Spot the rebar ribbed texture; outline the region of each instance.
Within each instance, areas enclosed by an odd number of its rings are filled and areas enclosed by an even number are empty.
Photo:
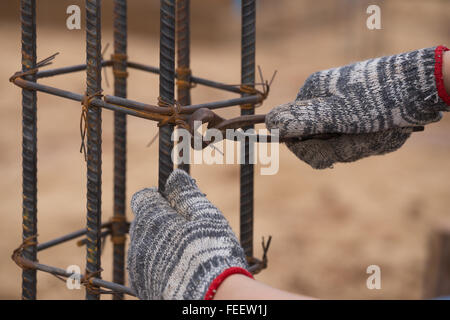
[[[37,235],[37,116],[36,112],[37,106],[37,98],[36,91],[27,90],[23,89],[22,94],[22,157],[23,179],[23,209],[22,213],[23,217],[23,240],[31,237]],[[36,63],[36,4],[35,0],[21,0],[21,6],[22,48],[22,70],[25,71],[35,67]],[[36,270],[23,270],[22,275],[22,299],[36,299]],[[33,261],[37,261],[37,250],[35,245],[26,247],[23,251],[23,257]],[[26,80],[36,81],[36,76],[26,76]]]
[[[254,168],[253,164],[249,164],[249,159],[254,155],[250,155],[250,151],[253,151],[247,139],[245,145],[245,163],[241,164],[240,171],[240,238],[241,244],[247,256],[253,256],[253,224],[254,192]],[[255,0],[242,0],[242,13],[241,54],[241,83],[249,86],[254,83],[255,77],[255,29],[256,11]],[[245,108],[240,111],[242,115],[254,114],[254,109]],[[242,129],[246,130],[254,126],[250,126]]]
[[[114,118],[114,208],[113,237],[125,240],[126,229],[125,218],[126,211],[125,207],[126,203],[126,128],[126,115],[115,111]],[[125,57],[127,50],[127,0],[114,0],[114,54]],[[114,242],[113,249],[113,282],[123,285],[125,282],[125,277],[124,273],[125,267],[125,241],[121,242]],[[125,58],[114,61],[114,70],[120,71],[115,73],[114,80],[114,92],[115,96],[126,98],[127,94],[127,81],[125,76],[127,67]],[[113,299],[119,300],[123,299],[123,293],[117,293],[113,295]]]
[[[87,250],[87,254],[86,271],[87,275],[93,274],[100,279],[100,266],[101,240],[100,236],[101,224],[101,158],[102,154],[101,143],[101,107],[89,106],[87,116],[87,219],[87,242],[86,246]],[[87,68],[87,95],[91,96],[101,91],[101,0],[86,0],[86,48],[87,56],[86,60]],[[86,299],[93,300],[100,299],[99,295],[88,287],[86,293]]]
[[[176,30],[177,52],[177,69],[181,71],[184,70],[190,70],[190,0],[176,0]],[[177,90],[177,99],[180,105],[191,105],[190,84],[190,73],[184,72],[179,72]],[[190,171],[190,167],[189,163],[180,163],[179,168],[189,173]],[[188,157],[188,154],[183,154],[184,157]],[[189,152],[189,149],[183,151]]]
[[[174,104],[174,88],[175,66],[174,60],[175,56],[175,0],[160,0],[160,7],[160,80],[159,89],[160,97],[165,103]],[[158,185],[159,191],[163,192],[166,180],[173,170],[173,162],[171,157],[171,153],[173,148],[173,143],[170,138],[173,132],[173,125],[165,125],[160,127],[159,132],[159,162]]]

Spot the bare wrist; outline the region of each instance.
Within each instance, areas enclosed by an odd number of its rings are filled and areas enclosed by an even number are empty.
[[[450,51],[446,51],[443,55],[443,74],[444,84],[447,94],[449,94],[450,96]]]

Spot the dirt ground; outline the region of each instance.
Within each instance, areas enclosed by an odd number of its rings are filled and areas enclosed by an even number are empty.
[[[428,238],[435,224],[450,223],[450,119],[447,114],[440,123],[428,126],[424,132],[414,134],[400,151],[384,156],[371,158],[321,171],[312,170],[281,145],[279,173],[272,176],[259,176],[259,165],[255,171],[255,248],[257,257],[261,255],[260,240],[262,236],[273,235],[268,268],[256,278],[278,288],[319,298],[340,299],[417,299],[422,297],[425,276]],[[370,31],[365,28],[366,6],[350,1],[261,1],[258,10],[257,62],[267,75],[278,69],[278,75],[269,97],[257,113],[267,113],[272,107],[293,99],[302,83],[311,72],[375,56],[397,53],[438,44],[450,44],[449,24],[450,3],[443,1],[407,1],[379,2],[382,9],[382,30]],[[79,123],[81,106],[77,103],[38,93],[38,219],[39,241],[45,241],[85,226],[86,165],[79,151],[80,142]],[[0,299],[20,299],[20,270],[9,257],[21,240],[21,92],[6,79],[20,68],[20,35],[16,14],[0,20],[0,39],[8,39],[1,52],[0,165]],[[192,68],[195,75],[230,83],[240,82],[240,56],[239,19],[225,1],[212,1],[224,8],[220,15],[209,7],[202,10],[199,0],[193,2],[193,13],[210,19],[193,19],[192,52]],[[157,144],[146,147],[156,132],[156,123],[129,117],[127,198],[137,190],[157,184]],[[239,167],[235,165],[194,165],[192,174],[211,201],[220,208],[238,234]],[[45,23],[38,28],[38,57],[42,58],[59,51],[53,67],[84,63],[84,31],[68,31],[63,21],[60,25]],[[131,60],[158,65],[158,14],[154,12],[146,19],[133,19],[131,29],[136,30],[140,23],[148,24],[148,32],[130,32],[129,55]],[[112,210],[112,113],[103,111],[103,220],[109,220]],[[40,262],[65,268],[73,263],[84,269],[85,248],[70,242],[38,254]],[[158,76],[130,70],[129,98],[155,104],[158,94]],[[78,299],[84,297],[84,290],[69,290],[57,279],[47,274],[38,273],[38,298],[43,299]],[[40,82],[81,93],[85,92],[85,78],[83,73],[46,79]],[[223,92],[198,86],[192,92],[194,102],[213,101],[235,96]],[[382,289],[369,291],[366,286],[366,267],[377,264],[381,269]],[[102,259],[105,279],[111,279],[112,245],[107,241]],[[112,43],[111,30],[104,30],[103,44]],[[227,117],[239,114],[237,109],[220,112]],[[112,95],[112,89],[104,84],[105,91]],[[39,3],[44,9],[49,0]],[[16,12],[17,5],[6,12]],[[137,4],[129,10],[139,11]],[[108,70],[109,83],[113,74]],[[64,8],[60,13],[64,22]]]

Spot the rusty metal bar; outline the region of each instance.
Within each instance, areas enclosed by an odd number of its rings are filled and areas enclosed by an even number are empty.
[[[242,92],[239,87],[239,86],[227,84],[191,75],[190,80],[192,84],[198,84],[235,93],[241,94]],[[39,71],[36,75],[36,78],[44,78],[59,75],[82,71],[86,70],[86,64],[81,64],[77,65],[58,68]],[[159,68],[130,61],[126,61],[126,66],[130,68],[159,75],[160,71]],[[113,61],[109,60],[105,60],[101,62],[103,67],[113,66]],[[179,79],[179,74],[175,73],[176,79]]]
[[[101,140],[101,108],[90,105],[87,112],[87,213],[87,233],[86,274],[96,274],[100,279],[101,265],[101,236],[100,232],[101,228],[101,159],[102,155]],[[86,0],[86,44],[87,84],[87,88],[86,92],[87,96],[93,96],[102,91],[101,84],[101,0]],[[86,299],[91,300],[100,300],[100,295],[94,290],[86,289]],[[99,98],[94,96],[93,101]]]
[[[22,92],[22,169],[23,189],[22,202],[23,232],[22,236],[23,240],[31,237],[37,235],[37,95],[35,91],[24,89]],[[21,21],[22,53],[22,70],[26,71],[35,67],[36,63],[36,0],[21,0]],[[27,300],[36,299],[36,287],[37,283],[36,274],[36,270],[23,270],[22,275],[22,299]],[[37,260],[37,248],[35,244],[24,249],[23,254],[24,258],[32,260]],[[36,82],[36,77],[31,75],[26,78],[31,82]]]
[[[240,241],[246,255],[249,257],[253,257],[253,224],[254,192],[254,166],[249,161],[253,156],[253,144],[246,138],[245,145],[245,163],[240,165]],[[246,84],[251,84],[255,82],[255,37],[256,27],[255,23],[256,17],[256,5],[255,0],[242,0],[242,15],[241,38],[241,83]],[[252,104],[245,104],[241,106],[241,115],[254,115],[254,109]],[[255,126],[249,126],[242,129],[253,129]]]
[[[101,231],[100,236],[102,240],[102,250],[103,248],[104,240],[106,237],[107,236],[112,234],[112,230],[111,229],[107,229],[103,231]],[[84,238],[77,241],[77,246],[81,247],[82,246],[86,245],[88,240],[87,238]]]
[[[86,234],[88,229],[84,228],[56,238],[37,245],[37,251],[41,251],[55,246],[80,237]],[[111,223],[109,222],[107,223],[103,223],[101,226],[102,230],[104,228],[109,228],[111,227]]]
[[[173,105],[174,101],[175,55],[175,0],[160,0],[160,67],[159,90],[161,102]],[[173,162],[171,157],[171,153],[173,148],[173,142],[171,139],[174,127],[172,124],[167,124],[159,128],[159,162],[158,185],[159,191],[163,192],[166,181],[168,177],[173,170]]]
[[[86,70],[87,66],[86,64],[81,64],[77,65],[64,67],[45,70],[39,71],[37,72],[36,77],[37,79],[42,78],[50,77],[58,75],[67,74],[75,72],[84,71]],[[113,62],[110,60],[106,60],[108,61],[102,61],[101,65],[102,67],[111,66]]]
[[[190,78],[190,82],[193,84],[198,84],[218,89],[235,93],[242,94],[239,86],[227,84],[191,75]],[[77,65],[58,68],[39,71],[36,75],[36,78],[44,78],[59,75],[82,71],[86,70],[86,64],[81,64]],[[129,68],[151,73],[160,75],[160,70],[159,68],[135,62],[130,61],[126,61],[126,66]],[[101,62],[103,67],[113,66],[113,61],[109,60],[105,60]],[[176,80],[180,78],[180,74],[175,73]]]
[[[113,250],[113,282],[123,285],[125,282],[125,265],[126,211],[125,207],[126,199],[126,143],[127,123],[126,114],[119,112],[114,112],[114,214],[112,230]],[[127,74],[126,58],[127,50],[127,0],[114,0],[114,55],[115,59],[113,67],[114,73],[114,93],[116,96],[126,98],[127,94],[127,82],[126,78]],[[112,296],[114,300],[123,300],[123,293],[117,293]]]
[[[101,287],[109,289],[115,292],[119,292],[127,294],[132,296],[136,296],[136,293],[132,289],[122,285],[107,281],[101,279],[96,277],[92,277],[88,279],[82,274],[70,273],[63,269],[39,263],[35,261],[26,261],[27,266],[32,270],[36,271],[37,270],[41,271],[55,275],[64,277],[68,278],[69,277],[80,279],[80,282],[83,282],[83,280],[89,281],[93,285],[97,287]]]
[[[15,84],[22,88],[46,93],[68,99],[80,102],[84,100],[84,96],[79,94],[68,91],[37,83],[25,80],[21,78],[14,79]],[[98,99],[93,99],[90,104],[92,106],[120,112],[130,115],[145,119],[151,120],[158,121],[165,119],[165,116],[161,114],[144,112],[112,104],[106,103],[105,101]]]
[[[259,95],[252,95],[244,97],[231,99],[220,101],[210,102],[199,104],[184,106],[180,106],[180,114],[189,114],[194,112],[199,109],[207,108],[212,110],[222,108],[235,106],[243,104],[252,103],[258,103],[262,101],[262,97]],[[171,114],[171,110],[167,108],[159,107],[128,99],[121,98],[115,96],[105,95],[104,99],[105,102],[120,106],[137,109],[144,111],[155,112],[161,114]]]
[[[91,105],[97,107],[119,112],[136,117],[157,121],[164,120],[166,116],[171,114],[171,110],[167,108],[150,105],[132,100],[109,95],[105,95],[104,100],[94,99],[91,101]],[[181,114],[190,114],[202,108],[207,108],[212,110],[222,108],[234,106],[246,103],[259,103],[264,99],[259,95],[253,95],[244,97],[193,105],[180,107]],[[33,82],[25,80],[19,77],[13,81],[16,85],[24,89],[42,92],[79,102],[83,101],[84,96],[80,94]]]
[[[191,105],[191,93],[190,95],[191,83],[190,56],[190,0],[176,0],[176,29],[177,51],[177,87],[177,101],[182,106]],[[190,171],[190,164],[182,162],[178,167],[183,170],[189,173]],[[183,154],[179,155],[183,157],[187,157],[190,155]],[[190,153],[189,149],[180,151]]]
[[[204,78],[198,77],[191,75],[190,79],[192,83],[206,86],[223,90],[240,94],[242,92],[238,86],[220,83],[220,82],[209,80]],[[160,73],[159,68],[154,67],[134,62],[128,62],[128,67],[131,68],[147,72],[158,74]],[[176,78],[179,79],[179,74],[176,73]]]

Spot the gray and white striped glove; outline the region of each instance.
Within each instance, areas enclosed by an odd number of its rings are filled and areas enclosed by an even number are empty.
[[[311,75],[300,90],[295,101],[273,108],[266,118],[267,129],[279,129],[281,138],[293,138],[318,134],[340,134],[328,140],[313,139],[302,141],[291,139],[286,142],[287,147],[301,159],[316,169],[327,168],[338,162],[349,162],[373,155],[379,155],[394,151],[401,147],[409,137],[413,128],[441,120],[442,111],[450,111],[450,97],[445,91],[442,76],[442,54],[447,48],[439,46],[381,58],[373,59],[341,67],[318,72]]]
[[[128,268],[130,284],[140,299],[190,300],[205,299],[211,299],[220,283],[228,276],[235,273],[239,273],[252,277],[249,272],[244,252],[223,214],[212,204],[198,188],[195,182],[188,174],[181,170],[175,170],[169,177],[165,185],[165,198],[154,188],[144,189],[133,195],[131,205],[135,218],[130,227],[130,245],[128,253]]]

